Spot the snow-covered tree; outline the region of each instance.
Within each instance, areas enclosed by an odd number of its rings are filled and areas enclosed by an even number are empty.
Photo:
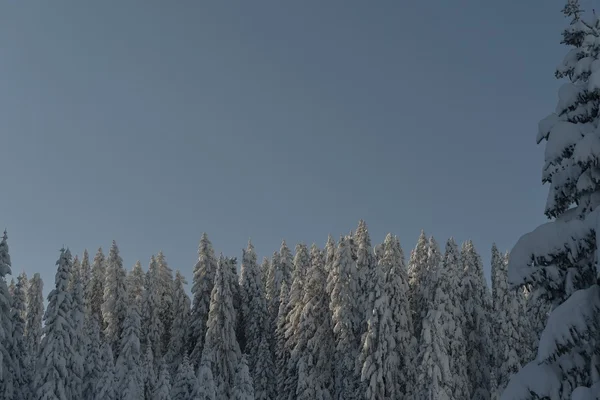
[[[113,353],[118,359],[119,349],[119,344],[123,331],[123,323],[126,317],[127,311],[126,272],[123,266],[123,261],[119,254],[119,250],[115,241],[113,241],[106,262],[106,276],[104,286],[104,296],[102,306],[102,314],[106,327],[104,330],[104,336],[106,340],[114,349]]]
[[[600,83],[600,23],[595,12],[587,22],[577,0],[567,0],[563,13],[572,21],[564,31],[562,43],[572,47],[556,72],[556,77],[569,79],[559,89],[558,104],[555,112],[540,122],[537,143],[546,140],[542,181],[550,185],[544,214],[551,220],[520,239],[511,252],[509,266],[509,282],[514,286],[531,285],[535,294],[553,305],[540,338],[536,358],[512,378],[502,398],[508,400],[544,398],[559,399],[593,399],[600,391],[600,327],[598,322],[600,311],[600,287],[598,283],[600,252],[598,245],[600,184],[598,164],[600,157],[599,105]]]
[[[30,363],[32,362],[32,356],[27,345],[24,334],[25,329],[26,293],[26,286],[27,278],[21,273],[17,278],[12,300],[11,317],[13,325],[11,352],[14,358],[14,370],[13,368],[15,391],[15,397],[19,399],[29,399],[31,395],[30,391],[31,371]]]
[[[174,316],[173,311],[173,297],[174,293],[173,278],[173,274],[172,270],[169,266],[163,253],[160,251],[157,256],[158,272],[159,276],[158,283],[158,287],[160,295],[159,308],[159,313],[163,328],[162,337],[162,348],[166,350],[170,341],[170,334]]]
[[[274,400],[276,397],[274,382],[274,373],[275,367],[269,341],[267,331],[262,336],[257,353],[253,373],[253,378],[256,400]]]
[[[83,295],[84,301],[86,308],[86,312],[90,312],[87,309],[87,303],[86,298],[88,291],[88,286],[90,282],[92,277],[90,260],[88,250],[84,249],[79,270],[79,273],[83,287]]]
[[[252,379],[250,375],[249,369],[246,357],[244,355],[240,360],[236,373],[234,386],[233,391],[232,400],[255,400],[255,397]]]
[[[104,301],[104,290],[106,275],[106,260],[102,248],[99,248],[94,258],[92,266],[90,281],[86,288],[85,301],[89,316],[96,319],[99,323],[100,328],[102,333],[105,326],[102,314],[102,305]]]
[[[159,378],[155,390],[153,394],[153,400],[171,400],[171,392],[170,375],[168,370],[168,366],[163,362],[160,367]]]
[[[360,220],[355,235],[355,240],[357,248],[356,252],[357,278],[357,283],[360,291],[359,296],[358,305],[362,307],[361,324],[355,333],[360,338],[368,330],[368,321],[371,317],[375,299],[374,287],[378,278],[376,270],[377,264],[372,246],[370,237],[367,226],[364,220]]]
[[[264,333],[265,325],[267,321],[267,308],[262,283],[261,271],[257,263],[257,257],[252,243],[249,240],[247,249],[243,250],[243,254],[240,278],[240,287],[242,300],[241,307],[245,344],[245,351],[248,355],[248,359],[251,372],[254,376],[254,367],[260,343]]]
[[[81,398],[83,390],[84,368],[84,363],[86,355],[87,341],[84,330],[85,310],[83,283],[81,277],[81,267],[78,261],[72,270],[69,286],[69,290],[72,296],[71,315],[71,322],[73,326],[74,335],[72,338],[72,351],[70,359],[68,360],[71,373],[70,381],[68,382],[70,395],[75,398]]]
[[[187,282],[180,271],[176,271],[174,284],[173,303],[173,321],[171,329],[170,339],[165,358],[174,377],[178,367],[182,363],[184,355],[187,353],[188,326],[190,314],[190,308],[191,302],[185,290],[185,286]]]
[[[10,311],[11,305],[11,297],[6,282],[6,275],[11,275],[11,261],[8,247],[6,230],[0,242],[0,394],[6,398],[11,399],[14,391],[12,370],[14,369],[13,362],[13,358],[11,354],[12,342],[12,324]]]
[[[111,347],[108,343],[104,343],[101,348],[101,354],[100,369],[102,372],[95,389],[95,394],[92,400],[114,400],[118,399],[115,384],[115,371],[114,360]]]
[[[271,259],[267,276],[265,290],[266,297],[269,316],[274,328],[280,303],[279,295],[281,291],[282,277],[282,273],[280,263],[280,256],[278,252],[274,252]]]
[[[144,295],[145,285],[145,275],[142,268],[141,262],[138,260],[134,265],[134,266],[127,276],[127,283],[128,303],[130,304],[134,301],[139,301],[138,308],[140,311],[142,308],[142,304],[145,294]]]
[[[218,397],[217,391],[211,368],[208,362],[201,362],[199,370],[199,391],[198,400],[215,400],[221,397]]]
[[[29,351],[32,356],[36,357],[39,352],[39,348],[42,332],[42,322],[44,313],[43,282],[39,273],[35,273],[30,282],[28,293],[25,332],[25,338]]]
[[[217,262],[212,245],[208,238],[207,234],[203,233],[198,250],[198,261],[194,267],[193,276],[193,283],[191,291],[193,296],[192,307],[192,311],[190,321],[190,332],[188,345],[190,353],[190,361],[196,369],[199,365],[202,355],[206,331],[206,325],[208,317],[211,295],[214,284]]]
[[[355,360],[358,355],[358,340],[355,335],[356,327],[361,321],[361,316],[360,308],[356,303],[360,293],[357,286],[357,279],[356,262],[353,260],[349,237],[341,237],[335,253],[335,257],[332,267],[332,276],[329,282],[331,295],[330,308],[332,315],[332,324],[335,340],[334,367],[334,400],[351,400],[356,398],[357,378],[355,374]]]
[[[270,261],[267,257],[263,257],[263,259],[262,263],[260,267],[261,275],[262,290],[264,294],[265,300],[266,300],[267,295],[266,297],[267,280],[269,272],[270,266]]]
[[[293,271],[294,269],[293,256],[285,240],[283,240],[280,248],[279,255],[279,267],[281,271],[281,275],[282,281],[286,282],[286,283],[290,289],[292,284],[293,278]]]
[[[147,346],[142,362],[142,376],[144,388],[144,398],[151,399],[154,391],[157,379],[156,366],[154,357],[151,346]]]
[[[151,347],[153,356],[156,360],[162,357],[163,351],[162,340],[164,329],[162,322],[160,311],[161,311],[160,305],[161,297],[159,278],[160,278],[158,264],[155,256],[152,256],[148,270],[146,274],[144,295],[145,293],[145,297],[142,304],[143,334],[143,347]]]
[[[313,244],[310,251],[310,264],[306,277],[304,293],[302,301],[303,307],[301,311],[300,318],[297,329],[297,337],[295,347],[292,352],[293,359],[298,359],[296,366],[298,381],[296,392],[298,400],[328,400],[332,398],[331,392],[332,386],[332,363],[334,345],[333,332],[331,325],[331,314],[329,310],[329,297],[326,291],[326,280],[325,261],[322,252]]]
[[[56,264],[58,268],[55,278],[55,287],[48,296],[48,304],[44,318],[43,336],[40,353],[37,360],[37,367],[34,381],[35,399],[54,399],[65,400],[71,398],[69,387],[72,372],[69,367],[73,351],[72,343],[76,334],[72,322],[72,299],[71,294],[68,290],[68,284],[71,273],[72,260],[70,251],[63,248]]]
[[[280,301],[280,305],[278,310],[278,314],[275,325],[276,326],[274,336],[274,361],[276,369],[275,374],[275,384],[274,384],[277,397],[283,397],[284,395],[287,373],[286,369],[289,359],[289,352],[286,346],[285,328],[286,314],[288,309],[289,289],[287,282],[283,281],[281,285],[281,291],[279,297]]]
[[[189,361],[188,355],[184,353],[182,362],[179,366],[172,385],[171,394],[171,400],[182,400],[197,399],[199,395],[199,382]]]
[[[415,336],[419,339],[421,329],[422,321],[427,311],[427,298],[426,293],[427,289],[428,265],[427,261],[428,259],[429,243],[424,231],[421,231],[415,248],[411,252],[408,268],[409,286],[409,295],[415,332]]]
[[[473,400],[482,400],[489,399],[490,393],[490,366],[492,362],[491,350],[493,346],[491,340],[490,314],[491,308],[491,296],[486,284],[481,258],[475,249],[473,243],[469,240],[463,244],[461,251],[461,261],[464,272],[463,279],[461,283],[465,317],[464,334],[467,339],[468,374],[470,381],[470,392]]]
[[[233,265],[237,261],[221,256],[218,263],[211,299],[205,341],[201,363],[210,368],[214,379],[217,398],[230,398],[234,382],[235,372],[241,355],[235,332],[235,314],[230,282],[232,281]]]
[[[101,378],[104,372],[102,368],[101,342],[100,340],[98,320],[91,319],[86,322],[86,332],[87,342],[86,357],[84,365],[83,394],[83,399],[94,399],[97,385]]]
[[[399,357],[396,351],[395,334],[396,327],[392,317],[387,285],[386,278],[386,272],[387,266],[380,264],[374,268],[369,279],[371,291],[369,297],[373,304],[373,309],[367,321],[367,331],[363,336],[361,350],[356,365],[361,378],[361,383],[359,391],[360,397],[366,400],[387,399],[397,398],[396,391],[396,373],[399,366]],[[393,249],[393,238],[388,234],[390,245]]]
[[[135,299],[132,302],[127,304],[127,315],[124,321],[121,337],[119,344],[119,355],[117,358],[115,370],[115,379],[120,400],[133,400],[142,398],[143,394],[143,374],[141,368],[141,356],[140,337],[141,327],[138,303]]]

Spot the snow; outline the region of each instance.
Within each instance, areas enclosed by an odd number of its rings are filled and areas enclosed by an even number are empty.
[[[585,135],[576,145],[574,151],[573,158],[575,162],[584,164],[591,163],[598,164],[598,159],[600,155],[600,130],[596,130],[595,132],[590,132]]]
[[[551,162],[559,159],[563,156],[565,149],[574,146],[583,136],[581,132],[579,124],[574,124],[567,121],[559,121],[551,129],[547,139],[547,143],[545,149],[545,158],[546,162]]]
[[[547,138],[553,126],[559,121],[559,116],[555,113],[553,113],[548,116],[540,121],[538,125],[538,134],[536,140],[538,144],[544,139],[548,139]]]

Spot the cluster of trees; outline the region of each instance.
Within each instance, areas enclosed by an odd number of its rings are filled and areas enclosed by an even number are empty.
[[[29,281],[24,273],[7,285],[6,280],[11,271],[6,232],[0,244],[0,394],[3,399],[175,400],[210,399],[309,400],[396,399],[495,399],[520,366],[530,360],[534,339],[527,315],[527,292],[507,286],[507,256],[492,248],[492,291],[486,286],[481,259],[470,240],[460,247],[450,238],[442,252],[433,237],[428,238],[422,232],[407,264],[398,238],[390,234],[373,249],[366,224],[361,220],[355,233],[341,236],[337,244],[330,236],[324,249],[299,243],[292,252],[284,240],[279,251],[259,264],[251,242],[243,252],[239,269],[236,258],[217,257],[206,234],[202,235],[189,298],[184,277],[178,270],[175,275],[161,252],[151,258],[146,272],[139,261],[127,273],[114,241],[106,257],[100,248],[91,262],[86,250],[80,259],[67,249],[60,250],[55,281],[44,312],[43,285],[38,273]]]

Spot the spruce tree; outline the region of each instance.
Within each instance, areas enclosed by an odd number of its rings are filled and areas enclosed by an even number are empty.
[[[298,400],[328,400],[332,398],[331,392],[332,384],[332,363],[334,343],[331,322],[331,315],[329,309],[329,297],[326,291],[326,282],[325,261],[322,252],[313,244],[310,251],[310,264],[306,277],[304,296],[302,302],[304,306],[301,311],[299,323],[297,328],[298,336],[293,352],[294,358],[298,358],[297,366],[298,380],[296,391]]]
[[[84,250],[81,261],[80,269],[80,273],[79,273],[83,287],[83,293],[84,303],[86,307],[86,312],[90,312],[87,308],[88,303],[87,302],[88,285],[90,284],[92,275],[89,254],[87,249]]]
[[[43,282],[39,273],[35,273],[30,282],[28,294],[27,305],[25,331],[25,342],[26,340],[28,350],[33,358],[38,356],[42,332],[42,322],[44,313]]]
[[[140,336],[141,326],[138,305],[138,301],[134,300],[127,304],[127,315],[124,321],[123,328],[119,344],[119,355],[117,358],[115,369],[115,379],[120,400],[131,400],[140,399],[143,395],[143,376],[141,368],[141,357]]]
[[[93,400],[115,400],[118,398],[115,386],[115,369],[114,360],[111,347],[108,343],[103,343],[101,349],[101,369],[102,373],[97,383]]]
[[[191,317],[190,322],[190,332],[188,345],[190,352],[190,361],[196,369],[199,365],[202,355],[206,331],[206,325],[208,317],[211,295],[214,284],[217,262],[212,245],[208,238],[207,234],[203,233],[198,250],[198,261],[194,268],[193,275],[193,283],[191,291],[193,296]]]
[[[171,400],[182,400],[197,399],[199,395],[199,382],[189,361],[188,355],[184,353],[182,362],[179,366],[171,390]]]
[[[86,289],[85,302],[90,318],[95,318],[98,322],[102,333],[105,327],[102,312],[102,305],[104,301],[104,290],[106,275],[106,261],[101,247],[99,248],[94,258],[91,273],[91,279]]]
[[[118,358],[119,352],[119,344],[123,331],[123,325],[127,312],[126,272],[123,267],[123,261],[119,254],[119,250],[115,241],[113,241],[106,263],[106,276],[104,286],[104,294],[102,306],[102,314],[106,326],[104,330],[104,336],[107,342],[112,345],[114,355]]]
[[[144,398],[151,399],[154,391],[157,379],[156,366],[154,357],[151,346],[147,346],[144,355],[142,362],[142,375],[144,391]]]
[[[241,355],[235,333],[235,312],[233,306],[233,299],[230,282],[235,260],[221,256],[218,263],[211,299],[205,341],[201,363],[210,368],[214,379],[217,398],[230,398],[234,382],[235,372]]]
[[[150,347],[153,355],[156,360],[162,357],[163,351],[162,341],[164,329],[162,322],[160,305],[161,297],[159,279],[160,277],[158,264],[155,256],[152,256],[148,270],[146,274],[144,295],[145,293],[145,297],[142,304],[143,334],[143,347]]]
[[[29,399],[31,395],[30,391],[31,375],[31,368],[32,356],[27,345],[24,334],[25,328],[25,322],[26,286],[27,278],[21,273],[17,278],[12,300],[11,317],[13,325],[11,352],[14,358],[14,368],[13,372],[14,378],[15,398],[20,399]]]
[[[68,290],[68,283],[70,279],[72,263],[70,251],[63,248],[56,264],[58,268],[55,278],[55,287],[48,296],[48,305],[44,318],[43,336],[40,353],[37,360],[36,374],[34,381],[35,399],[56,399],[65,400],[71,398],[69,387],[72,372],[69,367],[73,352],[73,343],[76,333],[73,328],[72,319],[72,299],[71,294]]]
[[[256,400],[276,400],[274,383],[275,379],[274,370],[275,372],[275,366],[273,358],[273,354],[271,350],[267,332],[262,335],[257,353],[254,367],[253,378]]]
[[[138,260],[134,265],[134,266],[127,276],[127,283],[128,303],[130,304],[134,301],[139,301],[138,308],[140,311],[142,308],[142,304],[145,294],[144,292],[145,288],[145,275],[142,268],[140,260]]]
[[[427,261],[428,257],[429,245],[427,238],[422,230],[415,247],[413,251],[412,249],[408,266],[409,288],[409,297],[411,305],[412,316],[416,337],[420,338],[421,327],[423,318],[427,312],[427,289],[428,265]]]
[[[355,236],[357,248],[357,259],[356,263],[357,267],[357,283],[360,290],[358,304],[362,306],[361,325],[357,327],[356,336],[361,337],[368,330],[368,321],[371,316],[373,310],[375,298],[374,292],[374,288],[377,278],[376,273],[377,264],[367,226],[364,220],[360,220]]]
[[[168,371],[168,366],[163,362],[160,367],[159,378],[156,387],[155,391],[154,391],[152,400],[171,400],[171,392],[170,375]]]
[[[286,282],[288,288],[291,288],[293,277],[294,264],[293,261],[293,256],[285,240],[283,240],[280,248],[279,255],[279,267],[281,271],[281,277],[282,281]]]
[[[246,357],[242,356],[236,372],[235,380],[235,384],[233,389],[233,393],[232,400],[255,400],[255,397],[252,379],[250,375],[249,369]]]
[[[275,376],[275,383],[274,385],[277,398],[285,396],[287,373],[286,369],[290,355],[286,343],[285,329],[289,295],[289,289],[286,281],[283,281],[281,285],[281,291],[279,297],[280,301],[280,305],[278,310],[278,314],[275,325],[276,325],[274,337],[274,360],[276,369]]]
[[[10,312],[11,304],[11,297],[6,282],[6,275],[11,275],[11,261],[7,241],[7,234],[5,230],[2,239],[0,242],[0,394],[8,399],[12,398],[14,391],[13,376],[11,372],[14,368],[13,359],[11,352],[12,345],[12,334],[13,330]]]
[[[174,284],[173,305],[173,321],[171,329],[170,340],[165,357],[167,363],[174,377],[178,367],[182,363],[184,355],[187,353],[187,336],[191,302],[185,290],[185,286],[187,282],[180,271],[176,271]]]
[[[98,321],[91,319],[86,322],[86,332],[87,342],[86,357],[84,365],[83,394],[83,399],[94,399],[96,388],[104,372],[102,363],[101,344],[99,333]]]
[[[159,308],[159,313],[163,328],[162,337],[162,348],[166,350],[169,344],[170,340],[171,327],[173,322],[173,301],[174,292],[173,273],[171,268],[169,267],[164,255],[161,250],[157,255],[158,273],[159,273],[158,286],[160,295]]]
[[[330,307],[332,318],[332,324],[335,340],[334,367],[334,400],[351,400],[356,398],[357,380],[355,373],[355,360],[358,355],[358,339],[355,335],[357,325],[361,323],[361,315],[360,308],[356,303],[359,293],[357,285],[357,276],[356,263],[352,256],[350,237],[341,237],[335,253],[335,257],[332,267],[332,276],[329,283],[331,296]]]
[[[81,277],[81,268],[78,261],[77,264],[72,270],[70,281],[70,292],[72,297],[71,316],[71,322],[73,326],[74,335],[72,339],[72,355],[69,361],[69,368],[72,374],[68,383],[71,396],[75,398],[81,398],[83,390],[84,368],[84,360],[85,362],[87,344],[84,330],[85,310],[83,284]]]
[[[199,372],[199,391],[198,400],[216,400],[221,398],[218,396],[216,387],[212,372],[211,371],[210,362],[203,360],[200,365]]]

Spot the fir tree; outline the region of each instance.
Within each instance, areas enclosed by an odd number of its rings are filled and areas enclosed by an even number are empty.
[[[193,283],[191,291],[193,296],[192,307],[192,311],[190,323],[190,333],[188,345],[191,353],[189,359],[196,369],[200,362],[203,350],[206,331],[206,325],[208,317],[211,295],[213,289],[217,263],[212,245],[205,232],[203,233],[198,250],[198,261],[194,268],[193,277]]]
[[[204,349],[202,355],[202,363],[210,368],[215,381],[216,394],[218,398],[231,398],[236,369],[241,355],[235,333],[235,315],[231,290],[232,264],[235,264],[235,260],[221,256],[218,263],[211,299]]]
[[[102,368],[102,356],[100,352],[101,341],[100,341],[98,321],[91,319],[86,322],[86,330],[87,342],[86,357],[84,365],[83,395],[83,399],[94,399],[96,388],[104,372]]]
[[[171,327],[173,322],[173,298],[174,294],[173,277],[172,269],[169,267],[164,255],[161,250],[157,256],[158,272],[159,276],[158,283],[158,287],[160,295],[159,306],[159,313],[163,328],[162,337],[162,348],[167,350],[170,340]]]
[[[69,390],[69,384],[73,374],[69,367],[70,360],[73,355],[73,342],[75,335],[71,318],[72,304],[71,293],[67,290],[71,272],[72,260],[69,250],[61,249],[60,257],[56,263],[58,268],[55,278],[55,287],[48,296],[48,306],[44,318],[43,336],[40,353],[38,358],[34,385],[36,392],[35,399],[56,399],[65,400],[71,398],[71,394]]]
[[[171,329],[170,340],[165,357],[165,359],[174,375],[178,367],[182,362],[183,358],[187,351],[186,343],[188,338],[187,333],[189,330],[188,325],[190,313],[190,300],[185,290],[185,286],[187,282],[181,272],[177,271],[175,276],[173,300],[173,321]]]
[[[134,301],[140,302],[137,305],[139,310],[143,309],[142,308],[142,303],[145,296],[145,275],[142,268],[140,260],[138,260],[135,264],[131,271],[127,274],[127,283],[128,303],[130,304]]]
[[[235,384],[233,389],[233,393],[232,400],[255,400],[255,397],[252,379],[250,376],[249,369],[246,357],[244,355],[240,361],[237,370],[235,378]]]
[[[374,288],[377,279],[376,272],[377,265],[367,226],[364,220],[360,220],[355,236],[357,246],[356,255],[357,259],[356,263],[357,267],[357,283],[360,290],[358,304],[363,307],[361,318],[361,325],[357,327],[356,336],[360,337],[368,330],[368,321],[371,317],[375,299]]]
[[[13,359],[11,354],[12,342],[12,334],[13,330],[10,312],[11,304],[11,297],[6,282],[6,275],[11,275],[11,261],[7,241],[7,234],[5,230],[2,239],[0,242],[0,393],[4,398],[11,399],[14,393],[13,376],[11,372],[14,368]]]
[[[143,359],[142,364],[142,375],[144,391],[144,398],[151,399],[154,391],[157,379],[156,368],[153,352],[151,347],[147,346]]]
[[[182,363],[180,364],[172,386],[171,395],[172,400],[186,400],[199,398],[199,383],[197,377],[195,376],[193,368],[190,363],[187,354],[184,354]]]
[[[102,372],[100,378],[97,383],[93,400],[117,400],[117,394],[115,388],[115,371],[114,360],[111,347],[108,343],[103,343],[101,350],[101,366],[100,368]]]
[[[96,319],[99,323],[102,332],[104,328],[104,320],[102,314],[102,305],[104,301],[104,288],[106,276],[106,261],[101,247],[99,248],[94,258],[91,273],[91,279],[86,288],[85,301],[90,318]]]
[[[69,285],[72,298],[71,315],[71,322],[73,326],[74,335],[72,339],[72,354],[69,360],[69,368],[72,374],[68,383],[70,395],[75,398],[81,398],[83,389],[84,369],[85,354],[87,345],[84,330],[85,308],[84,299],[83,284],[81,278],[81,268],[78,261],[72,271]]]
[[[207,360],[203,360],[200,365],[199,372],[199,394],[198,396],[199,400],[217,400],[217,391],[214,380],[210,365]]]
[[[131,400],[140,399],[143,395],[143,375],[141,369],[140,331],[141,327],[138,303],[134,298],[133,302],[127,304],[127,315],[124,321],[123,328],[119,345],[119,355],[117,359],[115,369],[116,371],[115,378],[120,400]]]
[[[153,400],[171,400],[171,392],[170,375],[168,371],[168,366],[163,362],[161,365],[158,382],[157,383],[156,388],[153,394]]]
[[[276,327],[274,337],[274,360],[276,369],[275,376],[275,383],[274,385],[277,397],[283,397],[284,395],[287,373],[286,369],[289,358],[289,352],[286,346],[285,328],[286,312],[288,308],[289,290],[287,283],[283,280],[281,287],[281,291],[279,296],[280,304],[276,321]]]
[[[273,359],[273,354],[270,347],[267,332],[262,335],[257,353],[254,367],[253,378],[256,400],[275,400],[274,374],[275,367]]]
[[[80,273],[79,273],[83,287],[83,293],[84,303],[86,307],[86,312],[90,312],[87,307],[88,305],[87,300],[88,287],[91,281],[91,277],[92,277],[90,260],[88,250],[84,249],[81,261],[80,269]]]
[[[123,330],[123,325],[127,312],[126,272],[123,267],[122,259],[119,254],[119,250],[115,241],[113,241],[106,263],[106,277],[104,285],[104,294],[102,306],[102,314],[106,327],[104,330],[104,335],[107,342],[112,345],[114,355],[118,358],[119,350],[119,343]]]
[[[283,240],[281,246],[279,253],[279,267],[281,271],[281,276],[282,282],[286,282],[288,288],[291,288],[293,277],[294,264],[293,261],[293,256],[285,240]]]
[[[35,358],[39,352],[39,348],[42,332],[42,322],[44,313],[43,282],[39,273],[35,273],[31,280],[28,294],[26,318],[25,331],[25,339],[29,353]]]
[[[13,346],[11,352],[14,357],[14,373],[15,397],[18,399],[29,399],[31,395],[30,391],[31,371],[30,363],[32,362],[32,356],[27,345],[24,334],[25,329],[26,293],[26,286],[27,278],[21,273],[17,278],[12,300],[11,318],[13,323],[12,342]]]
[[[415,248],[411,253],[408,266],[409,288],[409,295],[415,332],[415,336],[419,339],[421,330],[422,321],[427,311],[427,290],[428,264],[427,262],[428,258],[429,244],[424,232],[422,230]]]
[[[153,356],[157,359],[162,357],[163,351],[162,341],[164,329],[162,322],[160,311],[160,299],[159,270],[158,264],[156,258],[152,256],[150,262],[145,281],[145,288],[144,292],[145,296],[142,307],[143,329],[143,346],[151,348]]]

